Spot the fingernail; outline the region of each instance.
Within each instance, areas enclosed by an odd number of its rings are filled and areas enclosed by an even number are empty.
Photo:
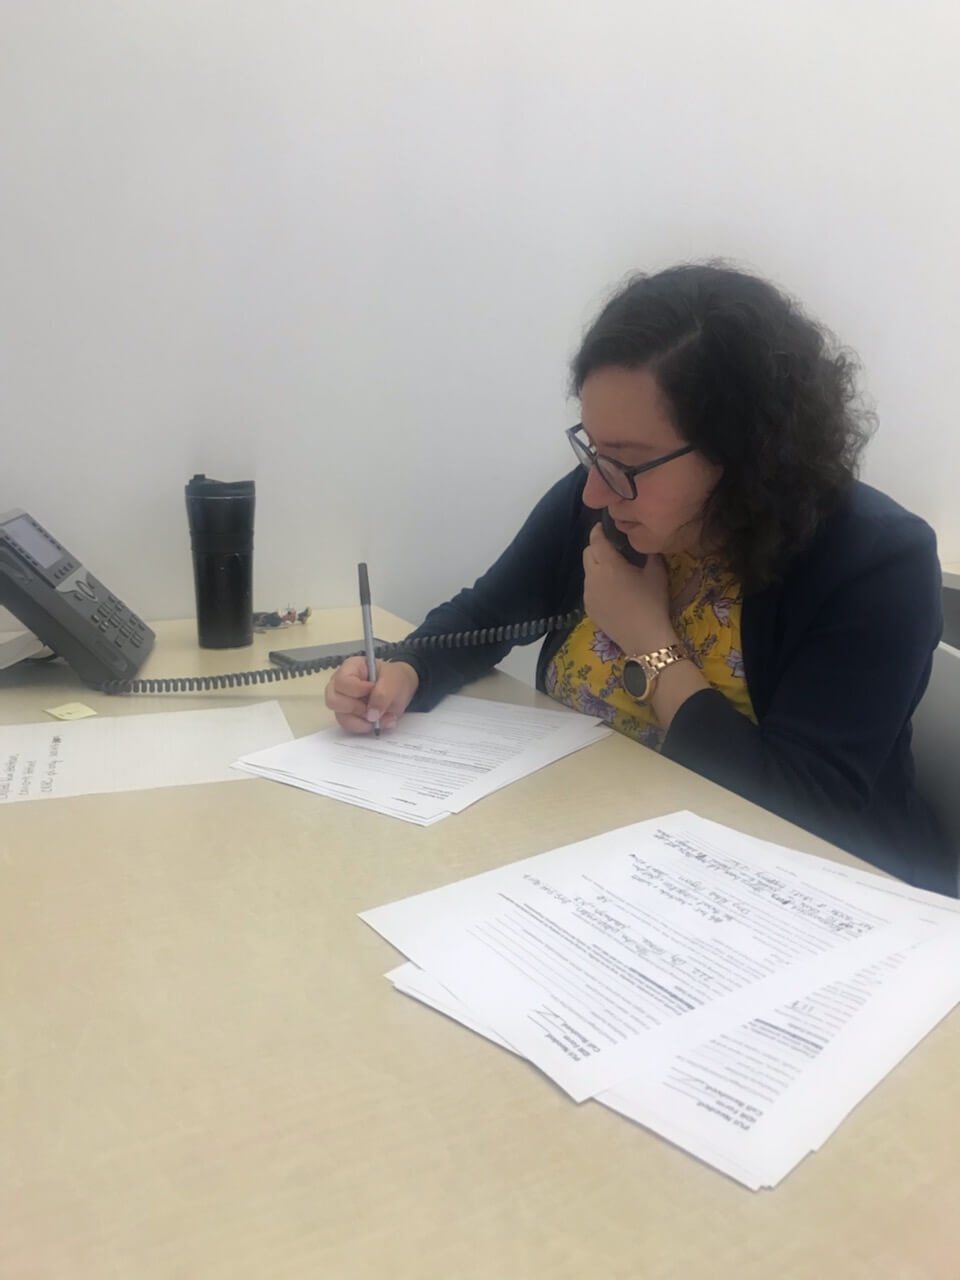
[[[373,707],[369,707],[366,712],[366,718],[368,722],[375,723],[380,720],[381,714],[380,710]]]

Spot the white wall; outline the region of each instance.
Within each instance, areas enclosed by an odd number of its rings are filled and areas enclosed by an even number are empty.
[[[258,481],[257,607],[352,602],[357,559],[368,558],[377,601],[411,618],[476,574],[507,541],[535,498],[569,464],[560,430],[577,416],[565,397],[566,361],[599,301],[627,270],[720,253],[784,282],[861,352],[883,423],[866,474],[939,528],[945,558],[960,559],[957,297],[960,274],[956,4],[855,0],[650,2],[625,0],[3,0],[0,27],[0,508],[27,506],[148,617],[184,614],[192,591],[181,487],[193,472]]]

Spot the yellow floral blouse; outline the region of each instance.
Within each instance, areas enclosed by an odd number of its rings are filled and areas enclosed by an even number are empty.
[[[709,684],[726,696],[741,713],[755,720],[743,668],[740,635],[742,589],[737,579],[717,560],[698,560],[686,554],[666,556],[673,625]],[[637,703],[621,686],[624,653],[588,618],[584,618],[567,638],[546,671],[546,692],[559,702],[609,723],[612,728],[659,751],[665,734],[649,705]]]

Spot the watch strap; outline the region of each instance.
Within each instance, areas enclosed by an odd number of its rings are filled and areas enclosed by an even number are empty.
[[[662,670],[676,662],[688,659],[689,653],[681,644],[672,644],[647,653],[636,655],[627,655],[627,660],[638,662],[642,665],[649,675],[657,675]]]
[[[626,670],[628,664],[635,664],[640,667],[645,677],[645,686],[642,691],[629,688],[625,679],[624,686],[631,697],[640,702],[646,702],[649,698],[659,675],[663,670],[677,662],[689,659],[691,655],[683,645],[676,643],[645,653],[626,656],[624,665]]]

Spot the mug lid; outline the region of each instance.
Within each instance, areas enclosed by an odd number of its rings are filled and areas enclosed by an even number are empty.
[[[224,482],[208,478],[203,474],[195,474],[185,487],[187,497],[253,497],[255,492],[255,482],[251,480],[246,481]]]

